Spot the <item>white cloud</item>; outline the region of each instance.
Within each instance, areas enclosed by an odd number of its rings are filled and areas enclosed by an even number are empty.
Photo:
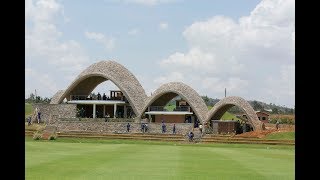
[[[280,100],[283,98],[287,98],[292,101],[294,102],[295,98],[295,64],[291,64],[286,66],[282,66],[279,75],[275,76],[271,76],[267,77],[265,90],[266,89],[267,94],[276,100],[275,104],[281,104]]]
[[[95,32],[87,32],[86,30],[85,35],[88,39],[95,40],[97,42],[102,44],[106,49],[107,50],[112,50],[114,48],[115,44],[115,38],[111,37],[106,37],[104,34]]]
[[[151,6],[162,4],[169,3],[177,2],[179,0],[122,0],[122,2],[130,4],[138,4],[142,5]]]
[[[168,69],[173,70],[178,68],[183,69],[184,72],[191,72],[195,70],[199,71],[203,71],[211,74],[215,74],[223,72],[234,74],[235,73],[239,73],[243,71],[244,69],[244,65],[237,62],[234,58],[224,59],[220,58],[220,60],[215,54],[208,52],[204,51],[201,49],[196,47],[191,49],[190,50],[190,51],[185,54],[183,53],[177,52],[171,55],[166,59],[162,60],[160,63],[161,67],[164,67]],[[228,72],[224,70],[229,69]]]
[[[42,96],[51,97],[57,90],[65,88],[65,79],[61,77],[61,74],[66,77],[76,74],[89,64],[89,58],[81,45],[76,40],[61,40],[63,33],[58,29],[56,25],[59,20],[65,21],[65,17],[63,13],[63,6],[54,0],[35,0],[37,1],[27,0],[25,8],[26,8],[25,14],[26,16],[25,30],[26,70],[26,95],[28,95],[36,89],[46,93]]]
[[[187,41],[190,49],[186,52],[176,52],[161,60],[160,63],[161,67],[165,69],[167,74],[173,72],[183,74],[184,79],[189,79],[193,86],[200,89],[199,93],[206,93],[210,90],[212,97],[218,88],[222,92],[225,87],[236,94],[242,94],[251,99],[261,99],[268,96],[267,92],[260,89],[265,86],[260,82],[266,80],[269,74],[281,74],[281,79],[285,79],[287,71],[294,72],[294,68],[278,69],[282,66],[291,66],[295,59],[294,47],[295,33],[294,1],[288,0],[262,0],[253,10],[249,16],[241,17],[237,21],[225,16],[215,16],[206,20],[194,22],[181,33]],[[288,78],[285,87],[282,92],[280,99],[293,106],[295,102],[291,99],[294,92],[294,74]],[[276,86],[272,86],[268,94],[277,92],[278,88]],[[197,79],[204,83],[192,81],[192,79]],[[285,82],[285,80],[281,80],[278,85]],[[269,101],[274,101],[273,97],[270,97]],[[278,77],[271,77],[272,81]],[[282,75],[279,71],[283,72]]]
[[[135,29],[131,29],[128,33],[130,35],[136,35],[140,33],[138,32],[140,32],[138,28],[133,28]]]
[[[168,29],[168,23],[166,22],[161,22],[159,25],[159,29],[161,30],[165,30]]]
[[[45,73],[39,72],[36,70],[31,68],[27,68],[25,69],[26,79],[26,86],[25,97],[29,97],[30,93],[33,93],[35,89],[37,90],[38,94],[39,95],[43,97],[44,96],[49,97],[45,95],[44,92],[54,95],[58,89],[58,87],[57,83],[52,77]],[[38,85],[36,84],[40,84],[40,86]]]
[[[171,82],[182,82],[184,81],[184,77],[182,73],[178,72],[170,72],[172,73],[165,75],[167,76],[162,76],[155,79],[154,78],[154,82],[160,85],[163,84]]]

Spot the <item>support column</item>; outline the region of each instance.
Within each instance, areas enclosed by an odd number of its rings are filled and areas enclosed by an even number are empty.
[[[96,104],[93,104],[93,118],[96,118]]]
[[[103,117],[105,117],[105,105],[103,105]]]
[[[114,120],[116,117],[117,105],[118,104],[114,104]]]
[[[124,107],[124,118],[127,118],[127,108],[125,104]]]
[[[150,123],[151,123],[151,116],[152,115],[148,114],[148,118]],[[148,108],[148,112],[150,112],[150,105]]]

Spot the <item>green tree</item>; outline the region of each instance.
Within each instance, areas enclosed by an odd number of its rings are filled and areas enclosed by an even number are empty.
[[[277,114],[279,113],[277,108],[275,107],[273,108],[272,109],[272,113]]]

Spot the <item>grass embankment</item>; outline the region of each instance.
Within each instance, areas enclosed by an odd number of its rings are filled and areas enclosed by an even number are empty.
[[[267,135],[266,135],[265,139],[272,139],[287,140],[295,140],[295,132],[273,132],[275,133],[271,133]]]
[[[26,167],[26,179],[135,179],[202,179],[295,179],[294,160],[294,148],[281,148],[281,146],[253,145],[237,145],[219,144],[209,145],[193,144],[191,145],[165,144],[158,142],[150,143],[146,141],[134,141],[110,140],[85,140],[90,142],[82,142],[80,138],[77,142],[67,142],[73,139],[61,139],[54,141],[35,141],[30,139],[26,139],[26,157],[25,161]]]
[[[32,115],[33,111],[33,108],[31,104],[29,103],[25,103],[25,117],[30,116],[28,115]]]

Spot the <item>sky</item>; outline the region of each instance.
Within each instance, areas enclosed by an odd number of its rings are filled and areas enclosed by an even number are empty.
[[[226,88],[228,96],[239,96],[247,100],[255,100],[293,108],[295,104],[295,4],[294,0],[245,0],[238,1],[230,0],[99,0],[92,1],[83,0],[25,0],[25,98],[36,91],[37,95],[51,98],[57,91],[66,89],[82,71],[92,64],[104,60],[112,60],[121,64],[136,76],[148,96],[162,84],[175,81],[183,82],[191,87],[201,95],[207,95],[208,97],[222,99]],[[106,81],[98,86],[93,92],[108,93],[108,90],[119,89],[110,81]]]

